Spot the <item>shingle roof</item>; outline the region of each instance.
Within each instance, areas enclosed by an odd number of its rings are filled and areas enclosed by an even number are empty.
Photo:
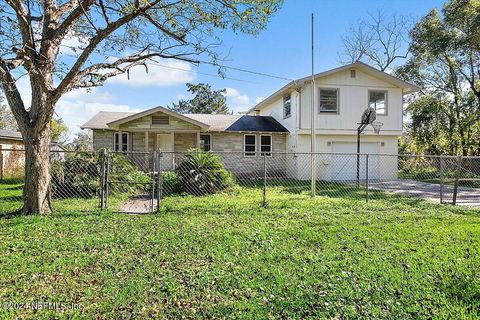
[[[260,116],[238,115],[227,115],[205,114],[184,114],[186,116],[210,125],[209,131],[245,132],[288,132],[288,130],[284,127],[271,116]]]
[[[2,129],[0,129],[0,138],[4,138],[16,140],[23,140],[23,138],[20,132],[8,130]]]
[[[84,124],[80,127],[83,129],[85,128],[92,129],[109,129],[107,123],[115,121],[135,114],[136,113],[128,112],[107,112],[101,111],[98,113]]]
[[[208,131],[225,131],[229,127],[242,116],[240,115],[234,115],[212,114],[183,114],[190,118],[204,123],[210,126]]]
[[[271,116],[258,116],[236,115],[202,114],[184,114],[182,115],[196,121],[209,125],[208,131],[215,132],[287,132],[289,131]],[[136,113],[122,112],[100,112],[80,127],[82,128],[99,129],[111,129],[107,124],[135,114]]]

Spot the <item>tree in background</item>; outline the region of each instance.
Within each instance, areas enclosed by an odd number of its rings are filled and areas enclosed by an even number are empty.
[[[25,177],[23,214],[50,212],[49,193],[50,188],[49,151],[52,134],[50,125],[56,104],[65,92],[81,88],[89,88],[103,85],[107,79],[126,73],[129,77],[129,70],[137,66],[148,68],[147,61],[158,59],[177,59],[198,63],[199,54],[214,62],[218,60],[218,47],[220,40],[216,34],[217,30],[227,29],[248,34],[256,34],[267,25],[270,16],[281,6],[282,0],[237,0],[221,1],[199,0],[152,0],[148,1],[128,0],[107,1],[97,0],[7,0],[0,2],[0,83],[25,141],[25,170],[29,173]],[[31,100],[29,104],[25,103],[17,85],[17,80],[22,76],[30,82]],[[65,48],[74,53],[64,54]],[[68,46],[65,40],[72,40]]]
[[[17,123],[13,114],[8,105],[4,104],[4,98],[0,94],[0,129],[5,129],[13,131],[18,131],[19,129]],[[69,129],[62,119],[58,118],[51,120],[50,125],[52,133],[52,140],[61,143],[65,143],[68,138]]]
[[[434,151],[438,153],[444,153],[470,155],[480,155],[480,18],[480,0],[452,0],[443,6],[442,15],[436,10],[432,10],[415,25],[411,32],[412,43],[411,47],[412,56],[406,64],[397,70],[397,74],[406,80],[411,81],[423,88],[427,97],[414,102],[407,110],[412,112],[411,137],[425,151]],[[430,132],[436,132],[437,139],[425,140],[426,128]],[[436,145],[440,136],[447,140],[443,143]],[[433,128],[440,123],[444,124],[437,128]]]
[[[229,114],[230,112],[226,104],[226,89],[218,90],[212,90],[211,86],[203,83],[196,84],[186,83],[188,92],[194,95],[194,98],[187,100],[180,100],[177,104],[173,103],[173,105],[170,109],[179,113],[188,113],[193,114],[197,113],[206,114]]]
[[[342,63],[352,63],[357,61],[361,61],[374,66],[382,71],[392,67],[394,63],[407,58],[409,52],[408,33],[411,22],[403,16],[397,15],[390,16],[379,10],[376,14],[370,14],[368,19],[361,20],[356,25],[352,24],[349,29],[348,33],[342,37],[343,50],[340,54],[340,59]]]
[[[19,130],[13,114],[8,106],[8,105],[5,104],[4,99],[0,93],[0,129],[5,129],[15,131]]]
[[[93,135],[91,131],[90,130],[88,131],[83,131],[77,132],[74,136],[72,140],[67,146],[69,149],[77,151],[93,151]]]
[[[56,118],[58,119],[52,119],[50,123],[51,131],[51,138],[52,140],[61,144],[65,144],[69,137],[69,129],[68,127],[61,118]]]

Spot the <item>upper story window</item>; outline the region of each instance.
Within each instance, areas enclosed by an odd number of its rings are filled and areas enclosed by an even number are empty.
[[[205,152],[211,151],[211,135],[209,134],[201,134],[200,137],[200,147],[203,151],[207,151]]]
[[[115,132],[114,135],[114,151],[118,151],[125,152],[129,151],[129,146],[128,142],[129,134],[126,132]]]
[[[243,154],[247,157],[254,157],[256,154],[256,135],[245,135],[244,138],[244,150],[245,154]]]
[[[260,138],[260,147],[261,155],[271,156],[272,148],[272,136],[270,135],[261,135]]]
[[[338,113],[339,91],[338,89],[331,89],[321,88],[319,91],[319,111],[321,112],[334,113]]]
[[[287,118],[291,116],[291,94],[284,96],[283,101],[283,108],[284,118]]]
[[[169,116],[166,116],[163,115],[159,116],[152,116],[152,125],[169,125]]]
[[[387,113],[387,91],[383,90],[369,90],[369,107],[375,108],[377,115],[386,115]]]

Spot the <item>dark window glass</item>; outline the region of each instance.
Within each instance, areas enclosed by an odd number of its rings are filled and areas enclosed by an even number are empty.
[[[262,153],[262,156],[265,152],[267,156],[271,156],[272,146],[272,137],[270,136],[261,136],[261,144],[260,149]]]
[[[209,135],[200,135],[200,146],[202,150],[206,151],[206,152],[211,150],[211,136]]]
[[[387,106],[387,95],[386,91],[369,91],[369,106],[375,109],[377,114],[386,114]]]
[[[338,90],[334,89],[320,89],[320,95],[319,99],[320,103],[320,112],[337,112],[338,108]]]
[[[284,113],[284,118],[287,118],[291,116],[291,97],[292,96],[288,95],[284,97],[283,105]]]
[[[128,151],[128,133],[115,133],[114,136],[114,151],[120,151],[124,152]]]
[[[245,135],[244,138],[244,146],[245,156],[255,156],[256,146],[256,139],[255,135]]]
[[[119,135],[120,134],[116,133],[114,135],[114,151],[119,151]]]

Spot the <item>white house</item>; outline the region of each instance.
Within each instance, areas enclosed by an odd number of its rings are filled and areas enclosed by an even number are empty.
[[[193,147],[202,148],[206,151],[222,152],[228,170],[241,175],[258,175],[264,170],[260,156],[264,153],[273,158],[267,162],[269,173],[300,179],[309,179],[311,158],[307,153],[311,151],[312,83],[310,76],[291,82],[249,110],[246,115],[179,114],[162,107],[157,107],[138,113],[112,112],[100,112],[81,127],[93,130],[94,149],[107,148],[123,152],[150,151],[161,149],[172,153],[173,157],[169,160],[168,168],[173,168],[176,164],[175,154],[179,154]],[[357,62],[315,75],[316,112],[316,151],[325,154],[317,156],[317,175],[320,180],[354,180],[356,173],[356,155],[344,155],[331,153],[356,153],[356,130],[363,111],[370,105],[376,110],[378,120],[384,123],[380,135],[374,134],[372,128],[367,128],[362,138],[361,152],[373,154],[397,154],[397,139],[402,133],[403,114],[402,109],[404,95],[417,91],[417,87],[362,63]],[[370,156],[369,161],[369,178],[396,179],[397,167],[397,157]],[[362,178],[366,173],[362,170]]]
[[[388,154],[393,155],[398,153],[398,137],[402,134],[403,124],[403,96],[421,90],[416,86],[399,79],[361,62],[357,62],[314,75],[315,88],[316,152],[327,153],[357,153],[357,130],[363,111],[368,107],[372,107],[376,110],[377,120],[383,124],[380,134],[375,134],[371,126],[367,127],[361,137],[361,153]],[[255,106],[247,112],[251,115],[271,116],[289,130],[286,143],[286,151],[300,153],[311,152],[312,95],[312,76],[290,82]],[[318,156],[317,173],[320,179],[335,180],[353,180],[356,175],[356,157],[343,155]],[[373,179],[379,178],[386,179],[396,178],[397,158],[392,156],[371,156],[369,160],[369,177]],[[303,161],[297,160],[295,176],[307,178],[310,173],[308,170],[307,158],[303,157]],[[362,170],[363,177],[366,170]]]

